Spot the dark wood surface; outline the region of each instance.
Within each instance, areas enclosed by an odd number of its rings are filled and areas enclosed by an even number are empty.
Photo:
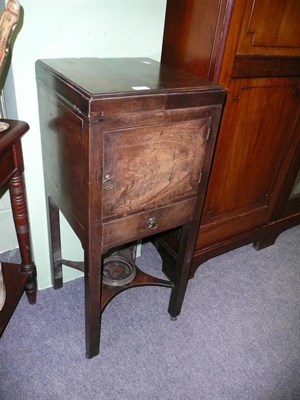
[[[155,61],[148,58],[101,58],[68,58],[66,59],[40,60],[38,65],[44,64],[44,68],[55,70],[55,76],[63,81],[67,82],[71,85],[76,85],[76,90],[81,92],[87,96],[110,96],[145,94],[151,91],[151,95],[161,92],[164,93],[168,90],[177,92],[181,90],[193,90],[204,91],[207,89],[216,88],[217,85],[195,76],[176,69],[171,69]],[[150,89],[144,89],[136,90],[132,87],[143,87],[146,86]],[[49,81],[55,79],[54,77],[48,77]]]
[[[29,221],[27,209],[25,183],[23,175],[24,169],[21,142],[21,137],[26,133],[29,128],[28,124],[22,121],[6,120],[0,120],[9,124],[9,128],[0,133],[0,185],[2,190],[9,189],[13,216],[19,247],[21,258],[21,265],[4,264],[4,282],[6,287],[7,299],[4,307],[0,313],[0,332],[1,334],[8,321],[25,287],[29,303],[34,304],[36,301],[37,285],[36,280],[36,268],[31,255],[30,232]]]
[[[299,170],[300,148],[300,134],[299,117],[300,113],[299,78],[300,46],[299,37],[300,3],[296,0],[277,2],[266,0],[249,0],[241,1],[229,0],[204,2],[195,0],[168,0],[167,5],[162,55],[162,62],[202,77],[207,77],[226,88],[227,98],[202,217],[192,262],[191,277],[200,264],[210,258],[244,244],[254,242],[256,248],[262,248],[273,243],[281,231],[300,222],[299,195],[289,196]]]
[[[190,262],[202,209],[224,98],[224,90],[195,76],[166,67],[150,59],[62,59],[37,61],[36,67],[46,190],[48,199],[49,211],[53,284],[56,289],[63,285],[62,264],[83,270],[85,279],[86,349],[88,358],[99,353],[100,325],[100,314],[108,302],[118,293],[130,287],[154,284],[171,287],[169,313],[174,318],[180,313],[189,275]],[[112,288],[102,284],[101,260],[117,248],[150,237],[175,227],[181,228],[178,252],[173,264],[174,270],[171,281],[161,281],[138,270],[133,281],[121,288]],[[80,240],[84,251],[84,263],[61,259],[61,243],[59,231],[59,210],[63,213]],[[158,248],[164,257],[164,249]]]
[[[0,336],[1,336],[15,309],[18,303],[20,298],[24,291],[25,286],[28,280],[28,273],[22,271],[20,265],[16,264],[6,263],[2,263],[2,269],[5,285],[6,293],[6,297],[5,301],[4,306],[0,312]]]

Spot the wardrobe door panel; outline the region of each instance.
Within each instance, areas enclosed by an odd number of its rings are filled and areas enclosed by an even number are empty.
[[[248,0],[247,4],[237,52],[239,54],[243,54],[272,55],[276,56],[281,55],[299,55],[300,45],[300,0]]]
[[[280,191],[280,183],[283,179],[284,170],[283,166],[288,158],[288,145],[293,132],[293,121],[289,116],[296,112],[300,100],[295,94],[295,82],[286,80],[258,80],[249,80],[232,81],[229,86],[227,104],[224,114],[210,181],[201,224],[206,231],[209,224],[212,230],[216,230],[215,235],[202,235],[198,245],[203,247],[235,235],[260,226],[270,220],[276,199]]]

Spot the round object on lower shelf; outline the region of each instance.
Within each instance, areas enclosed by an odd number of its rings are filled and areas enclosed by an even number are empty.
[[[134,279],[136,272],[135,266],[123,258],[118,256],[113,256],[104,260],[103,273],[103,283],[110,286],[123,286],[129,283]]]

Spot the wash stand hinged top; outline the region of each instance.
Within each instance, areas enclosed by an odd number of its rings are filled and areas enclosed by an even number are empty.
[[[224,89],[193,76],[170,68],[150,59],[116,59],[81,58],[71,59],[39,60],[36,65],[46,192],[49,206],[50,237],[54,288],[62,287],[62,264],[82,270],[85,276],[86,340],[87,357],[91,357],[99,353],[100,315],[107,303],[118,293],[132,286],[155,285],[167,286],[171,288],[169,312],[173,318],[179,314],[187,284],[190,264],[207,184],[224,97]],[[172,263],[176,266],[168,280],[157,279],[143,272],[134,265],[134,242],[149,237],[159,250],[165,264]],[[59,209],[80,239],[84,252],[84,263],[62,259],[59,226]],[[168,251],[159,240],[161,234],[181,226],[180,241],[177,254]]]

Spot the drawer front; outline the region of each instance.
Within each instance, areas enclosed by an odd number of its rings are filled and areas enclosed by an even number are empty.
[[[12,149],[9,149],[0,155],[0,185],[3,185],[13,174],[15,170],[16,169],[15,164],[14,154]]]
[[[210,126],[210,118],[192,120],[169,123],[163,123],[147,126],[106,131],[104,135],[103,199],[103,214],[104,220],[113,217],[126,215],[162,206],[197,196],[199,179],[205,151],[207,133]]]
[[[193,199],[189,199],[167,206],[156,209],[150,210],[108,222],[103,224],[103,250],[106,251],[112,247],[116,246],[149,236],[153,235],[160,232],[171,229],[184,224],[192,220],[193,216],[196,199],[194,197]]]

